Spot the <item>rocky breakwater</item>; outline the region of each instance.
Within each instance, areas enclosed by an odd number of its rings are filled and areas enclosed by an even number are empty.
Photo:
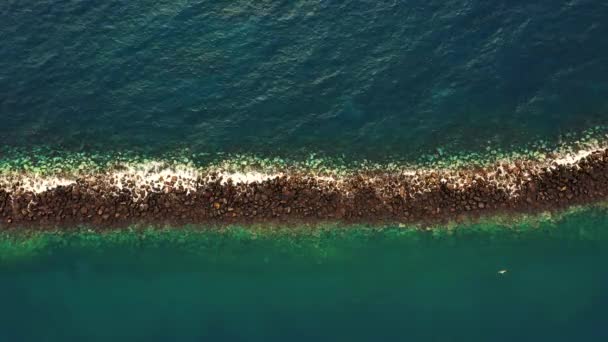
[[[102,172],[67,179],[31,177],[26,174],[6,176],[0,180],[0,225],[3,229],[18,227],[37,228],[72,227],[76,225],[87,225],[97,229],[125,227],[132,224],[148,224],[159,225],[255,223],[263,222],[292,223],[335,221],[377,223],[435,223],[455,219],[503,213],[535,212],[560,209],[571,205],[592,203],[608,198],[608,150],[602,149],[566,158],[555,156],[545,161],[518,160],[498,163],[484,167],[436,170],[392,171],[354,171],[339,177],[320,177],[300,170],[250,179],[242,175],[208,172],[172,173],[166,170],[161,173],[142,174],[123,170]]]

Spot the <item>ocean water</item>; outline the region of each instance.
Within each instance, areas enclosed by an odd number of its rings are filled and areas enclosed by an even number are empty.
[[[59,340],[200,341],[278,341],[344,340],[365,341],[388,340],[493,341],[533,340],[552,341],[602,341],[606,339],[608,270],[608,223],[605,209],[593,209],[567,215],[557,219],[502,223],[471,224],[446,231],[428,232],[391,228],[380,231],[365,227],[352,227],[347,230],[326,229],[320,233],[254,233],[238,227],[224,233],[184,230],[111,233],[104,236],[86,232],[3,240],[0,244],[0,299],[4,308],[0,314],[0,338],[5,341]]]
[[[544,139],[555,142],[563,135],[606,124],[608,76],[608,4],[602,1],[473,1],[469,0],[353,1],[105,1],[5,0],[0,5],[0,95],[2,119],[0,143],[11,146],[42,145],[77,151],[90,149],[115,150],[133,149],[150,154],[186,148],[200,152],[239,152],[274,156],[313,153],[379,158],[389,157],[409,158],[438,149],[479,151],[487,146],[509,147]]]
[[[498,0],[403,0],[385,1],[279,0],[243,1],[3,0],[0,6],[0,171],[22,164],[27,172],[40,172],[39,163],[22,156],[43,151],[51,164],[80,165],[57,157],[112,156],[220,155],[247,154],[272,160],[276,157],[307,158],[310,154],[354,160],[411,161],[425,154],[451,155],[573,143],[591,131],[601,138],[608,130],[608,2],[593,0]],[[607,341],[608,269],[608,213],[603,208],[585,208],[555,219],[455,224],[428,232],[396,227],[327,227],[314,233],[302,227],[275,234],[267,227],[237,227],[221,233],[202,227],[164,231],[90,233],[84,228],[69,233],[0,232],[0,341],[204,341],[335,340]]]

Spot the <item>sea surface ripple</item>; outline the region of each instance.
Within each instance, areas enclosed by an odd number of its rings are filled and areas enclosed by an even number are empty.
[[[0,5],[0,144],[11,146],[47,145],[75,151],[100,146],[106,149],[143,149],[153,153],[184,147],[201,152],[284,154],[312,151],[377,158],[388,155],[409,156],[444,148],[476,150],[490,144],[502,147],[544,139],[557,140],[565,133],[582,131],[606,123],[608,80],[608,3],[601,1],[504,1],[440,0],[386,1],[184,1],[97,1],[5,0]]]

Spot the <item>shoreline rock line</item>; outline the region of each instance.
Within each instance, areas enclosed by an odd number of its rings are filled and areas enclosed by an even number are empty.
[[[21,227],[45,229],[89,225],[96,229],[127,227],[133,224],[168,225],[203,224],[244,224],[269,222],[286,223],[313,223],[330,221],[372,223],[400,223],[427,224],[499,214],[528,213],[561,209],[574,205],[587,204],[608,199],[608,149],[600,149],[566,162],[556,159],[543,162],[520,160],[509,163],[499,163],[482,168],[467,168],[452,170],[429,170],[417,172],[361,172],[338,178],[318,177],[304,173],[283,174],[261,180],[235,183],[232,179],[215,172],[190,178],[165,173],[156,179],[145,179],[127,172],[114,173],[109,172],[80,176],[74,181],[35,191],[18,177],[0,183],[0,229]]]

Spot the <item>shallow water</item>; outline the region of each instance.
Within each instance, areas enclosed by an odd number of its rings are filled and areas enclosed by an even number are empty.
[[[398,229],[372,230],[362,227],[345,230],[328,229],[316,234],[263,233],[253,234],[237,227],[227,232],[158,231],[113,233],[104,237],[86,232],[59,237],[54,235],[28,240],[19,246],[3,242],[0,272],[0,299],[5,309],[0,314],[0,336],[5,340],[105,340],[113,338],[148,341],[177,340],[183,341],[218,340],[358,340],[397,339],[505,341],[521,340],[600,341],[608,337],[605,329],[608,279],[608,228],[605,210],[587,210],[552,221],[470,224],[451,232],[440,230],[433,233]]]

